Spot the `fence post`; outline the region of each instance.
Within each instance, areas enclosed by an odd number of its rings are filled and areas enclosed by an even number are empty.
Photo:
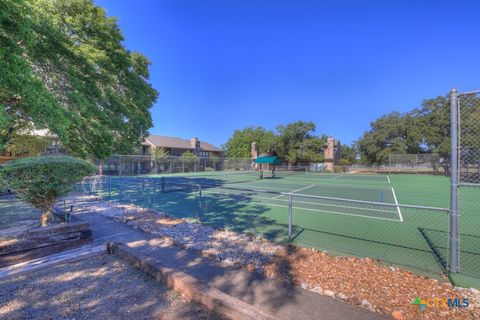
[[[108,189],[109,194],[108,198],[110,203],[111,201],[111,176],[107,176],[109,177],[108,181],[109,185],[108,183]]]
[[[288,202],[288,241],[290,242],[292,238],[292,226],[293,206],[292,195],[290,192]]]
[[[415,154],[415,174],[418,174],[418,154]]]
[[[119,188],[119,198],[120,204],[123,200],[123,189],[122,176],[119,176],[118,182]]]
[[[450,237],[449,241],[450,249],[450,272],[455,273],[459,271],[459,256],[458,247],[459,243],[458,238],[458,95],[455,89],[452,89],[450,94],[451,102],[451,168],[450,172],[451,178],[451,196],[450,219],[450,225],[449,229]]]
[[[155,209],[155,200],[157,191],[156,184],[156,179],[154,179],[153,182],[153,195],[152,204],[152,208]]]

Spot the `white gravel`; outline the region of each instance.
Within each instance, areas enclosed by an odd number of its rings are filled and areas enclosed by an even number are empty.
[[[275,253],[282,247],[264,239],[227,230],[219,230],[196,222],[183,219],[177,219],[165,213],[132,205],[113,204],[94,196],[76,195],[67,198],[68,202],[75,207],[83,207],[113,219],[124,222],[135,228],[159,237],[168,237],[177,244],[185,248],[200,251],[204,254],[213,256],[229,265],[249,265],[259,270],[271,261]],[[172,224],[163,224],[158,222],[159,218],[177,221]]]
[[[21,276],[0,280],[0,319],[10,320],[25,319],[101,320],[106,319],[162,319],[169,320],[186,319],[198,320],[222,319],[219,315],[206,310],[200,305],[188,301],[172,290],[168,289],[165,285],[154,280],[139,269],[132,267],[127,263],[107,254],[72,263],[68,263]]]

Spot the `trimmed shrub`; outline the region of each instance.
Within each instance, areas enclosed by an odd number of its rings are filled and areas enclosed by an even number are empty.
[[[41,226],[45,226],[53,211],[53,207],[58,198],[73,191],[76,183],[80,181],[86,176],[91,175],[95,173],[95,167],[87,161],[71,157],[62,156],[60,157],[40,157],[24,158],[8,162],[1,167],[0,172],[1,184],[6,186],[31,205],[42,210],[40,221]]]

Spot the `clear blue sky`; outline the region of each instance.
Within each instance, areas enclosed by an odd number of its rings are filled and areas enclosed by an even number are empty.
[[[223,144],[235,129],[254,125],[274,129],[276,125],[299,120],[312,121],[317,124],[317,134],[326,133],[338,138],[344,143],[350,143],[369,129],[369,123],[380,116],[392,111],[406,111],[418,106],[423,99],[445,94],[453,87],[468,91],[480,87],[480,1],[386,1],[369,1],[193,0],[95,0],[95,3],[105,8],[109,16],[115,16],[126,38],[125,47],[145,53],[153,63],[151,69],[151,82],[161,95],[152,110],[154,124],[151,133],[189,138],[195,136],[218,145]]]

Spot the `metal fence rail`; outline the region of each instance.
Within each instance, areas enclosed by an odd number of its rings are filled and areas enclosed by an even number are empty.
[[[318,247],[338,253],[373,258],[430,272],[446,271],[448,267],[448,215],[449,209],[432,207],[373,202],[297,194],[288,194],[291,202],[290,227],[290,240],[294,242],[305,246]]]
[[[456,162],[455,167],[452,165],[452,188],[452,212],[456,211],[456,215],[452,215],[451,228],[452,237],[451,244],[451,257],[452,271],[465,275],[479,278],[480,262],[480,90],[458,94],[452,90],[452,149],[453,153],[452,160]]]
[[[162,181],[160,177],[129,177],[123,176],[93,177],[78,185],[79,190],[88,193],[93,193],[113,202],[130,203],[167,212],[179,217],[193,219],[216,227],[254,234],[279,242],[289,242],[302,246],[328,250],[334,253],[376,258],[392,263],[426,271],[430,273],[447,272],[480,279],[480,91],[464,93],[451,92],[451,158],[449,162],[451,174],[451,204],[450,209],[420,206],[404,205],[393,202],[376,202],[261,190],[251,190],[233,182],[244,181],[241,175],[223,179],[212,185],[203,185],[201,175],[194,175],[186,188],[173,188],[168,192],[165,181],[179,184],[184,182],[176,179]],[[251,159],[223,159],[222,170],[242,171],[247,172],[251,167]],[[196,170],[209,165],[196,163],[197,167],[187,167],[178,159],[171,159],[168,167],[173,171]],[[408,158],[417,169],[424,165],[437,164],[435,157],[421,160],[417,156]],[[304,176],[312,175],[306,166]],[[362,171],[362,166],[351,166],[357,170]],[[405,157],[399,157],[401,163]],[[388,169],[391,165],[380,168]],[[126,169],[122,173],[131,172]]]
[[[101,167],[104,175],[112,175],[123,176],[156,174],[175,173],[202,172],[225,170],[237,170],[235,171],[251,170],[252,159],[248,158],[235,158],[213,157],[190,157],[174,156],[158,157],[154,155],[147,154],[143,155],[114,155],[109,157],[102,161],[97,160],[96,163],[99,168]]]
[[[444,169],[445,162],[439,154],[389,154],[389,162],[388,166],[389,172],[401,172],[424,173],[434,173],[436,174],[445,172],[445,167]]]
[[[279,243],[293,243],[300,246],[313,247],[330,251],[334,253],[376,258],[388,262],[406,266],[431,273],[445,272],[448,268],[448,209],[348,199],[251,189],[233,184],[224,184],[208,186],[191,184],[184,190],[179,189],[174,192],[162,192],[161,178],[126,177],[91,177],[78,186],[79,191],[95,194],[113,202],[134,204],[166,212],[178,217],[192,219],[219,228],[231,229],[237,232],[248,233],[263,237]]]

